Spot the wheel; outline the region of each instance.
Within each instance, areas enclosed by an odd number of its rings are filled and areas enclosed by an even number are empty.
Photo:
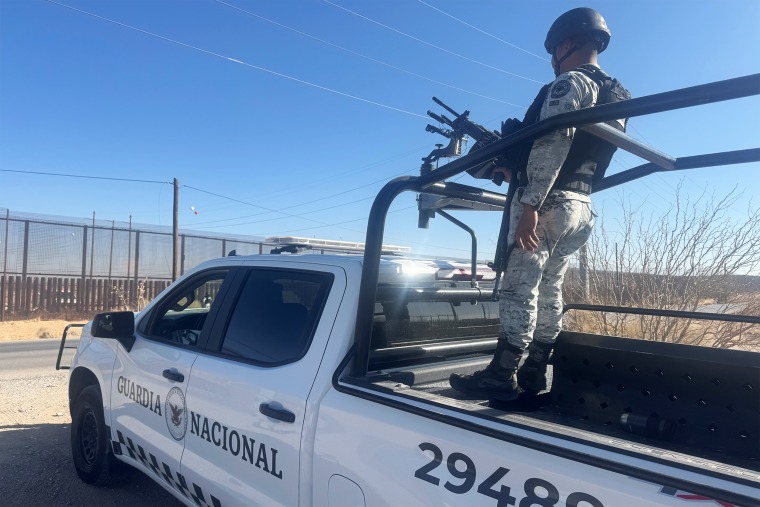
[[[111,481],[116,464],[104,419],[101,393],[97,386],[92,385],[85,388],[79,395],[72,409],[71,444],[73,461],[78,475],[83,482],[99,486],[105,486]]]

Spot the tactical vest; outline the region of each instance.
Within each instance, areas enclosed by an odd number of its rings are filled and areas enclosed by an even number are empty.
[[[584,131],[577,129],[570,149],[551,190],[569,190],[590,195],[594,183],[598,183],[602,179],[616,149],[616,146]],[[600,88],[595,106],[629,99],[632,95],[615,79],[610,77],[599,68],[589,64],[585,64],[573,70],[583,73],[593,80]],[[527,171],[527,164],[533,142],[529,141],[516,144],[502,156],[508,167],[516,168],[520,186],[528,184]],[[527,111],[522,122],[505,122],[502,126],[502,136],[507,135],[519,129],[538,122],[541,109],[552,84],[543,86]],[[585,161],[594,161],[596,165],[593,175],[580,174],[576,172]],[[618,121],[612,120],[606,123],[624,133],[628,119],[624,119],[622,127]]]

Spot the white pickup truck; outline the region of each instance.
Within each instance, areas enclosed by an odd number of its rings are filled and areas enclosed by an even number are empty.
[[[377,506],[559,506],[588,507],[686,505],[688,500],[713,498],[721,505],[756,505],[760,492],[758,433],[759,354],[563,333],[556,349],[552,391],[502,406],[458,400],[446,381],[451,372],[482,368],[493,348],[499,312],[494,301],[455,301],[484,289],[469,288],[469,272],[449,263],[392,258],[382,259],[368,373],[360,377],[350,374],[362,264],[360,256],[266,255],[225,258],[208,262],[181,277],[135,318],[129,312],[100,314],[84,329],[71,371],[72,450],[77,473],[86,482],[106,484],[117,459],[142,470],[188,505]],[[645,415],[640,427],[620,425],[621,414]]]
[[[586,124],[760,93],[758,75],[556,116],[437,169],[424,168],[422,176],[399,178],[385,185],[371,208],[364,256],[296,255],[233,256],[204,263],[182,276],[140,313],[110,312],[98,315],[85,327],[71,368],[69,388],[73,460],[79,476],[88,483],[104,485],[122,461],[143,471],[186,504],[217,507],[234,505],[343,507],[486,506],[498,507],[759,506],[760,502],[760,353],[706,348],[564,331],[559,335],[552,360],[550,389],[503,404],[459,399],[448,383],[450,373],[480,370],[493,356],[499,322],[491,272],[474,266],[381,255],[385,215],[393,199],[403,191],[422,192],[420,224],[445,209],[504,208],[508,196],[442,180],[486,161],[517,139],[573,124]],[[674,169],[758,161],[759,149],[657,161]],[[626,180],[660,170],[651,163],[604,179]],[[673,311],[598,307],[602,310],[678,316]],[[688,312],[684,318],[731,318]]]

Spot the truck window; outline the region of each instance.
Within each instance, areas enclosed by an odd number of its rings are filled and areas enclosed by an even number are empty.
[[[376,332],[381,335],[385,346],[394,346],[418,344],[438,341],[495,337],[498,333],[499,322],[498,303],[491,301],[480,302],[474,305],[467,302],[458,303],[438,301],[399,301],[380,302],[376,306],[374,334]]]
[[[301,271],[279,270],[252,270],[244,283],[226,328],[221,345],[221,353],[240,358],[262,365],[274,366],[296,361],[305,355],[317,325],[333,279],[332,274]]]
[[[140,331],[151,337],[185,345],[196,346],[211,308],[215,302],[228,271],[213,270],[215,271],[200,274],[184,283],[167,296],[155,310],[154,316],[143,320],[145,326]]]

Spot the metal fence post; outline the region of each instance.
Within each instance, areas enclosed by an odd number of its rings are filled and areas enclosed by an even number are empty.
[[[96,233],[95,224],[95,212],[93,212],[92,227],[91,252],[90,250],[90,269],[89,276],[91,285],[92,284],[93,274],[94,261],[95,239],[95,231]]]
[[[135,305],[137,304],[138,284],[139,274],[139,259],[140,247],[139,249],[140,241],[140,232],[138,229],[135,233],[135,249],[134,272],[134,279],[132,289],[130,296],[132,300]]]
[[[113,249],[114,238],[115,220],[112,220],[112,225],[110,245],[109,258],[108,283],[105,292],[104,310],[110,310],[112,306],[111,302],[113,293],[112,280]]]
[[[29,237],[29,222],[28,220],[24,222],[24,234],[23,253],[22,268],[21,291],[21,295],[22,315],[28,315],[28,303],[30,294],[27,288],[28,251]]]
[[[126,277],[127,283],[130,278],[131,262],[131,254],[132,228],[131,230],[132,222],[132,218],[131,214],[129,218],[128,239],[128,250],[127,269],[127,273]]]
[[[4,256],[2,286],[0,289],[0,321],[5,321],[5,310],[6,302],[8,298],[7,294],[8,290],[7,267],[8,246],[9,228],[9,210],[6,210],[5,236],[4,245]]]
[[[85,297],[86,266],[87,268],[87,246],[88,226],[84,224],[83,228],[82,265],[81,280],[78,288],[77,295],[78,300],[77,305],[83,314],[86,310],[84,301]]]

